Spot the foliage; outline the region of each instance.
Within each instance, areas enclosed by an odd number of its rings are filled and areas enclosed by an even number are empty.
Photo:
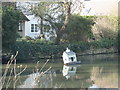
[[[41,2],[37,5],[39,6],[35,6],[32,11],[36,16],[40,18],[39,29],[40,27],[41,33],[42,34],[44,34],[44,32],[55,33],[52,31],[56,29],[55,23],[58,23],[61,15],[65,12],[62,12],[65,10],[61,8],[63,8],[61,3],[57,2],[59,3],[53,2]]]
[[[12,46],[11,51],[12,49],[12,54],[13,54],[17,51],[19,51],[19,54],[17,60],[18,58],[18,62],[29,62],[29,60],[39,60],[41,58],[50,58],[61,57],[61,56],[63,52],[64,51],[65,51],[67,47],[74,51],[74,52],[79,53],[84,52],[82,51],[90,50],[91,47],[95,48],[93,49],[106,48],[108,49],[112,47],[117,47],[117,41],[113,40],[103,39],[105,40],[96,41],[88,43],[90,42],[80,42],[76,44],[75,43],[71,44],[56,45],[45,43],[46,42],[42,43],[37,41],[38,42],[33,42],[19,41],[14,45]]]
[[[87,17],[89,16],[85,17],[85,16],[84,16],[75,15],[71,16],[70,20],[66,29],[66,32],[65,32],[63,40],[65,39],[65,41],[72,42],[87,41],[88,38],[92,38],[93,36],[92,32],[91,31],[92,25],[96,24],[95,23],[93,20],[94,16],[91,16]]]
[[[118,19],[118,35],[117,40],[118,38],[118,43],[119,45],[117,46],[120,46],[120,16]],[[119,55],[120,53],[120,47],[118,47]]]
[[[114,16],[97,16],[95,20],[96,24],[94,26],[93,31],[94,35],[97,31],[97,34],[95,36],[97,39],[102,38],[106,38],[115,39],[117,37],[118,31],[118,18]]]
[[[9,6],[10,7],[3,7],[2,22],[2,37],[3,41],[2,39],[3,42],[2,43],[3,49],[7,49],[12,45],[14,44],[16,40],[19,35],[17,32],[20,18],[20,14],[19,11],[15,10],[14,8]]]
[[[33,38],[29,36],[25,36],[25,39],[28,40],[35,40]]]
[[[118,38],[117,36],[118,42],[119,45],[118,46],[119,55],[120,53],[120,46],[119,48],[120,44],[120,29],[118,32]]]

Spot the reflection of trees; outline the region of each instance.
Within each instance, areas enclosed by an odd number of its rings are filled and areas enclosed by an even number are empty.
[[[117,87],[118,80],[117,71],[118,65],[117,67],[118,63],[117,65],[117,60],[116,56],[112,55],[108,56],[110,55],[99,55],[95,56],[90,56],[88,57],[87,55],[86,59],[84,59],[87,63],[88,64],[83,64],[79,67],[77,67],[76,72],[75,74],[71,76],[68,80],[64,77],[63,77],[62,73],[62,69],[63,69],[61,64],[57,64],[55,63],[54,65],[52,64],[54,67],[47,72],[41,76],[39,76],[36,80],[36,88],[89,88],[87,87],[92,86],[92,81],[91,81],[92,79],[95,83],[95,85],[100,86],[102,88],[109,88],[107,87],[112,88]],[[91,62],[90,64],[90,60],[93,60],[92,64]],[[73,69],[74,68],[70,68],[71,72]],[[48,66],[46,68],[50,65],[48,63]],[[39,64],[38,66],[40,66]]]
[[[90,75],[89,73],[89,75],[81,72],[80,73],[76,73],[76,74],[71,76],[70,79],[67,80],[65,77],[63,77],[61,70],[62,69],[55,68],[53,69],[52,69],[45,74],[41,76],[38,78],[37,77],[35,81],[36,85],[35,83],[36,86],[34,87],[39,88],[88,88],[86,87],[90,86],[91,82],[86,81],[89,79]],[[79,71],[79,68],[78,69]]]
[[[113,70],[108,71],[108,73],[106,73],[105,69],[102,67],[93,67],[92,71],[91,72],[91,80],[93,80],[94,81],[96,85],[100,86],[102,88],[118,88],[118,75],[117,70],[113,72]]]
[[[111,64],[109,63],[113,64],[113,59],[115,64],[117,61],[118,63],[118,58],[117,54],[106,54],[108,55],[104,54],[97,54],[99,55],[92,56],[90,55],[86,57],[87,56],[82,56],[77,58],[80,59],[82,63],[87,63],[91,64],[89,63],[94,64],[99,64],[101,63],[106,64],[104,63],[109,64],[107,63]]]

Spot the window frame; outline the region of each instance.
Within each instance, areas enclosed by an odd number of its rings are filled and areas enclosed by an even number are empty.
[[[31,32],[38,32],[38,24],[31,24]]]

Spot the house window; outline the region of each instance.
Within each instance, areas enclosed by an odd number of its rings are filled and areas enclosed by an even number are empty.
[[[31,32],[34,32],[34,24],[31,24]]]
[[[36,23],[35,25],[35,32],[38,32],[38,29],[36,28],[38,28]]]
[[[23,24],[21,20],[19,23],[19,30],[17,31],[22,31],[23,29]]]
[[[37,24],[31,24],[31,32],[38,32],[38,29]]]

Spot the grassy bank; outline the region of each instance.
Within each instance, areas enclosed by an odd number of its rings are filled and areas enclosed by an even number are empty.
[[[26,41],[17,41],[16,44],[11,47],[11,54],[15,54],[16,51],[20,52],[19,53],[17,57],[17,60],[21,62],[25,61],[26,59],[26,61],[33,60],[37,60],[43,58],[52,58],[61,57],[63,52],[64,51],[65,51],[67,47],[71,49],[72,50],[78,54],[76,55],[84,55],[93,54],[108,53],[112,53],[117,51],[117,41],[113,40],[99,40],[101,41],[87,42],[82,42],[71,44],[54,45],[51,42],[50,44],[46,43],[37,42],[29,41],[30,42]]]

